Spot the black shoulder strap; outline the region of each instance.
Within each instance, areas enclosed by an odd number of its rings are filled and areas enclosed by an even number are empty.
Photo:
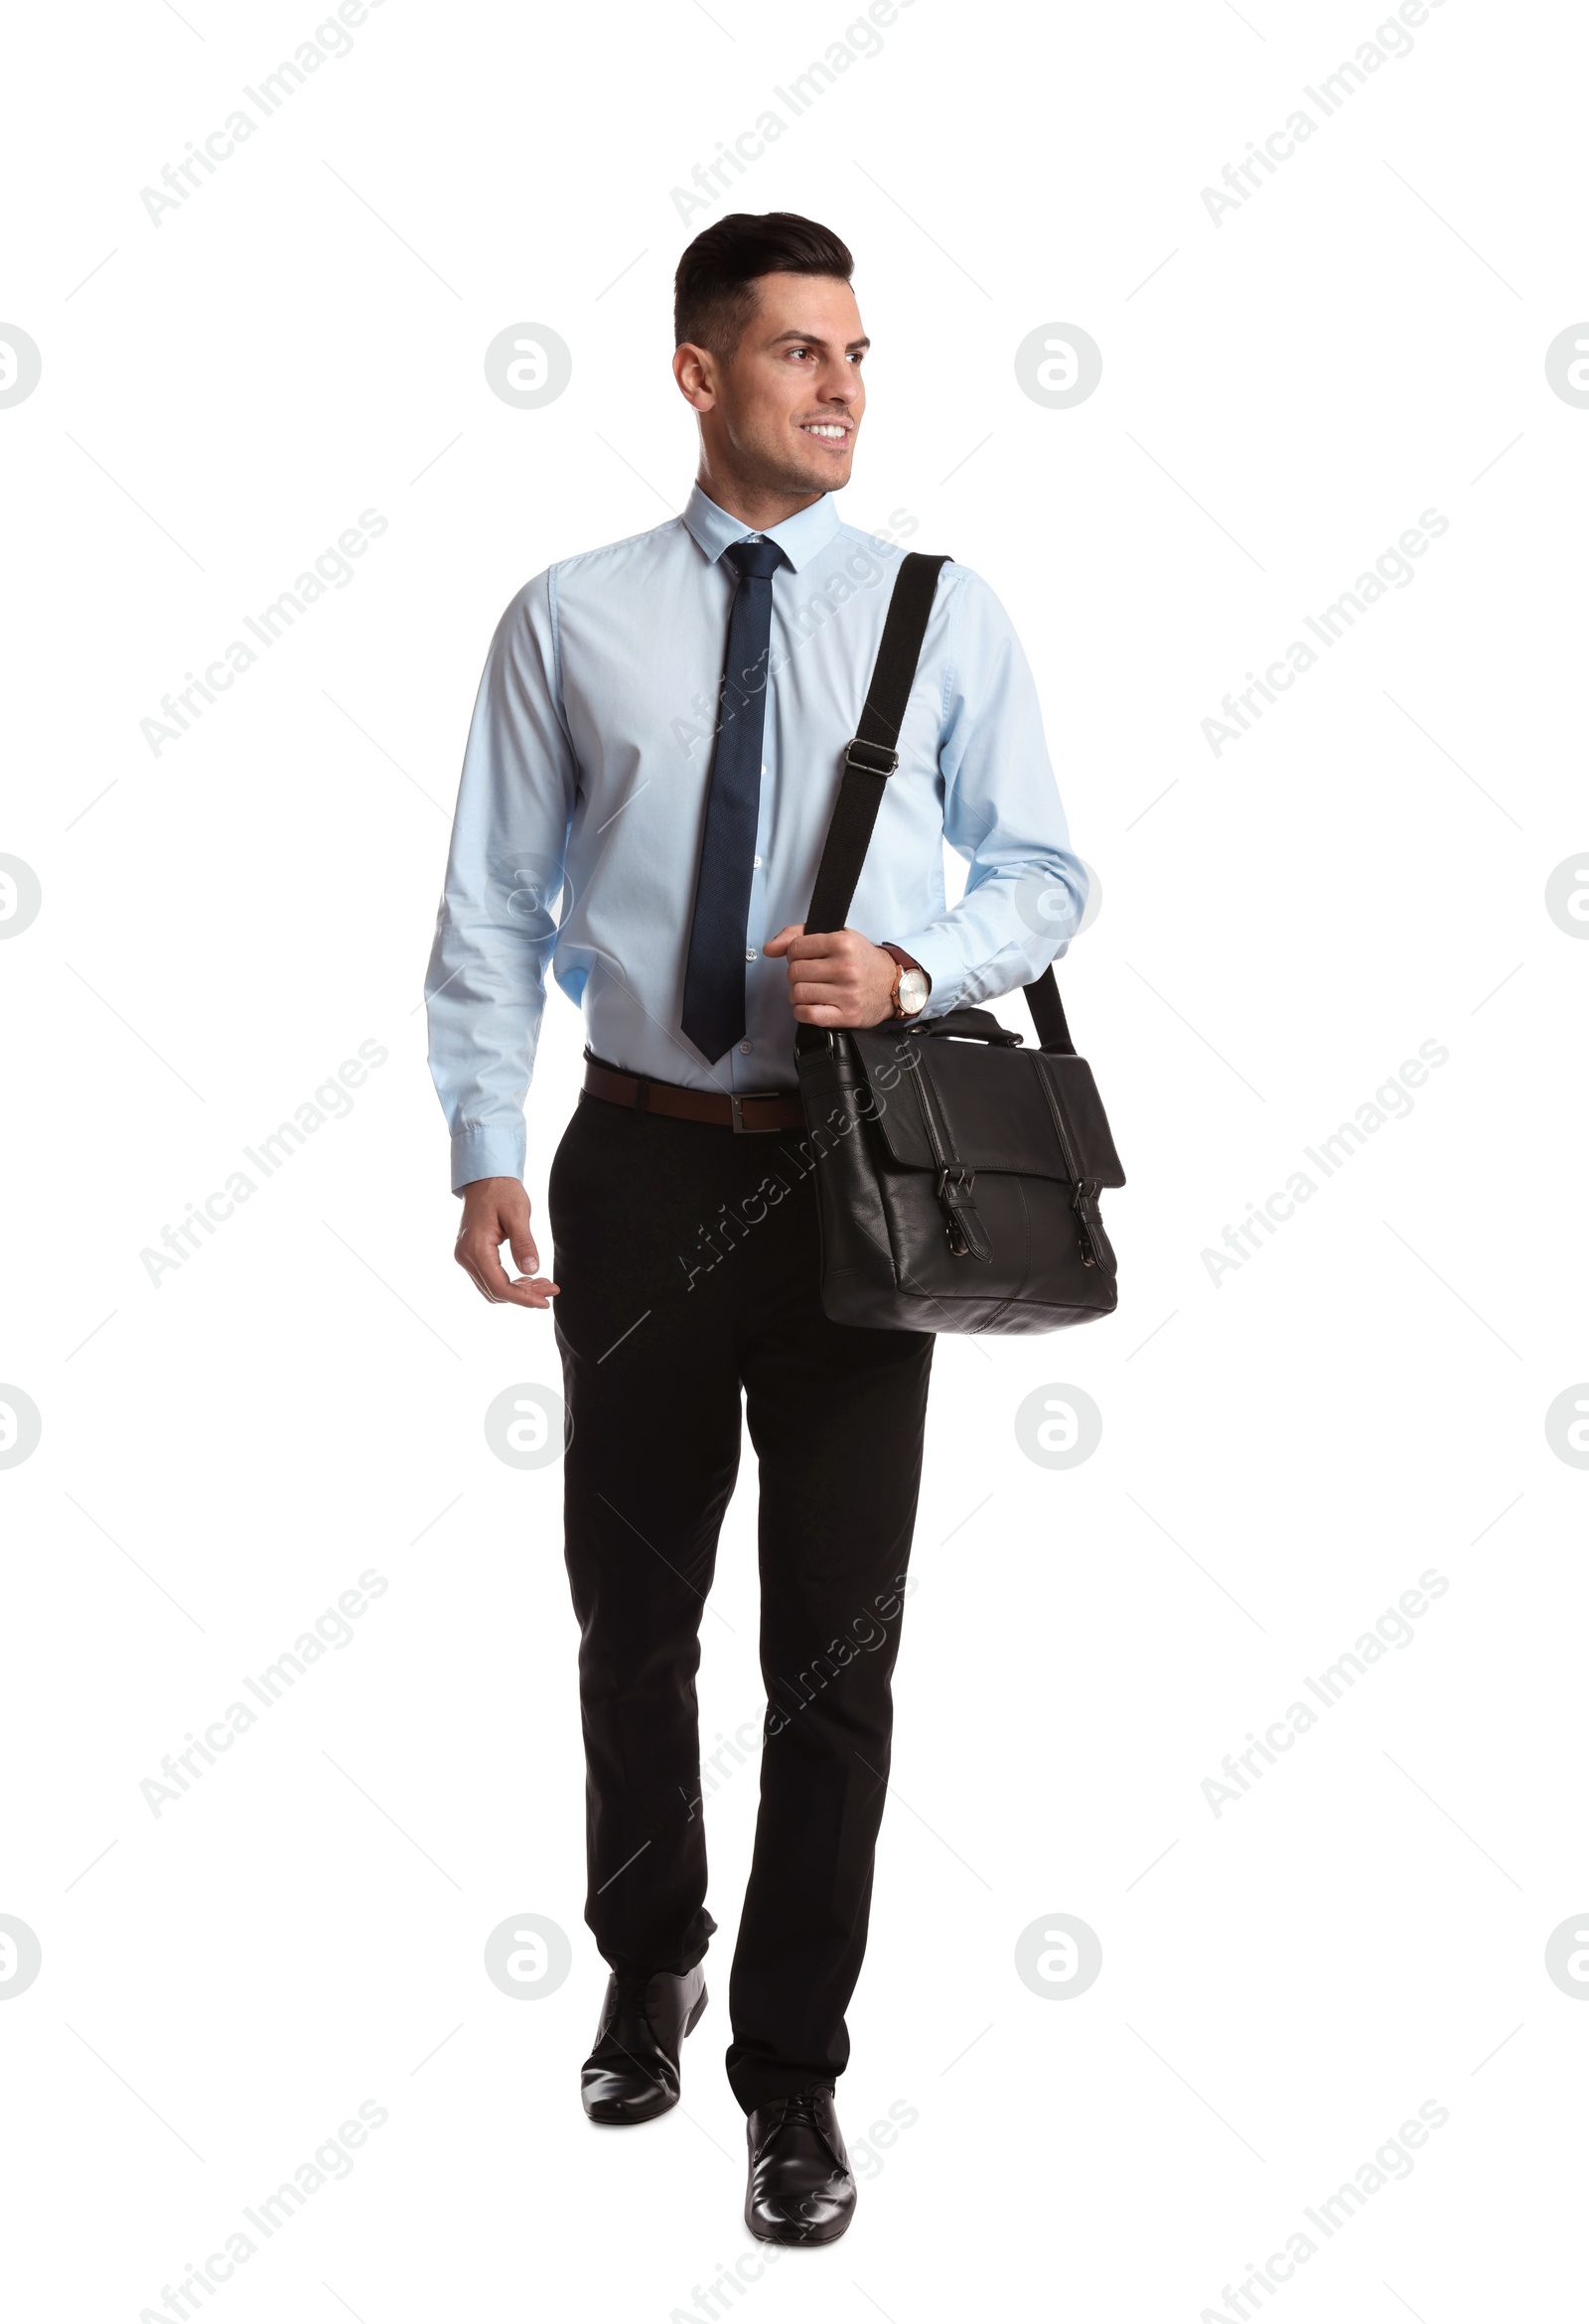
[[[951,558],[911,552],[902,561],[890,602],[869,689],[856,732],[844,753],[844,770],[805,921],[807,933],[830,933],[844,928],[888,780],[899,764],[896,747],[941,569]],[[1025,994],[1042,1049],[1062,1054],[1076,1054],[1051,964]]]
[[[805,921],[807,934],[833,933],[844,928],[887,782],[898,765],[897,742],[914,679],[941,566],[952,559],[911,552],[903,559],[890,601],[869,689],[855,736],[845,748],[843,774]]]

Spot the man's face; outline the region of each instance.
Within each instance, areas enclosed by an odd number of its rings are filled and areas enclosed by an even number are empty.
[[[726,362],[699,348],[682,348],[675,358],[675,374],[700,415],[709,446],[746,481],[764,488],[813,495],[837,490],[848,482],[865,395],[860,365],[867,344],[851,287],[836,278],[774,272],[756,279],[757,305],[734,354]]]

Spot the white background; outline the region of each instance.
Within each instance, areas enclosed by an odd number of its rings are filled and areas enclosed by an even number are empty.
[[[43,911],[1,953],[10,1125],[0,1370],[43,1413],[39,1450],[2,1474],[6,1837],[0,1903],[42,1942],[40,1977],[0,2007],[0,2149],[16,2314],[134,2319],[223,2240],[366,2100],[389,2119],[205,2305],[229,2318],[758,2315],[1240,2317],[1232,2289],[1429,2100],[1450,2119],[1264,2307],[1453,2324],[1578,2296],[1586,2012],[1545,1975],[1546,1937],[1583,1910],[1583,1473],[1551,1453],[1545,1408],[1582,1377],[1581,1041],[1588,952],[1545,913],[1547,875],[1584,846],[1581,541],[1589,416],[1549,389],[1544,349],[1582,316],[1584,25],[1568,7],[1453,0],[1219,225],[1200,197],[1375,30],[1371,5],[1180,0],[1109,10],[919,1],[725,194],[682,219],[671,194],[855,19],[688,0],[592,12],[393,0],[158,226],[138,197],[315,29],[311,7],[128,0],[26,15],[13,26],[3,175],[10,260],[0,312],[43,350],[38,390],[2,411],[5,850],[38,873]],[[977,566],[1009,606],[1038,675],[1062,795],[1104,903],[1062,974],[1131,1180],[1104,1208],[1122,1258],[1118,1316],[1073,1337],[939,1345],[876,1904],[839,2109],[857,2145],[892,2105],[918,2117],[867,2165],[849,2238],[699,2301],[744,2252],[741,2119],[722,2075],[727,1965],[756,1808],[750,1768],[709,1801],[715,1986],[675,2113],[630,2142],[587,2128],[576,2092],[605,1974],[582,1925],[582,1776],[556,1467],[519,1473],[491,1454],[481,1417],[503,1386],[557,1380],[549,1321],[481,1302],[450,1259],[456,1215],[418,1006],[462,743],[486,643],[507,597],[554,558],[659,521],[688,492],[693,434],[669,376],[671,267],[689,234],[731,207],[801,210],[846,236],[875,353],[848,518],[920,517],[914,542]],[[389,521],[355,571],[157,760],[139,726],[368,507]],[[356,1100],[157,1288],[139,1255],[367,1039],[390,1053]],[[1429,508],[1450,529],[1249,734],[1215,757],[1199,727]],[[157,1817],[139,1788],[369,1567],[389,1583],[337,1651]],[[1201,1788],[1431,1567],[1450,1587],[1320,1724],[1218,1816]],[[1216,1284],[1202,1255],[1428,1040],[1450,1059],[1269,1241]],[[705,1627],[704,1737],[760,1715],[749,1461]],[[483,1971],[488,1933],[532,1912],[569,1933],[575,1968],[556,1993],[512,2001]],[[1103,350],[1101,386],[1071,411],[1023,395],[1013,351],[1044,323],[1081,325]],[[568,341],[573,383],[538,412],[492,396],[484,348],[520,320]],[[1014,1973],[1020,1932],[1060,1912],[1098,1932],[1103,1972],[1084,1995],[1036,1995]],[[580,1024],[553,995],[528,1112],[534,1205],[577,1086]],[[1096,1399],[1102,1445],[1067,1472],[1023,1457],[1014,1409],[1054,1382]]]

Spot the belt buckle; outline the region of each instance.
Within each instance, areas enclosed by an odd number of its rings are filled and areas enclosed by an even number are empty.
[[[781,1093],[775,1090],[747,1092],[743,1096],[737,1092],[729,1092],[729,1099],[732,1127],[735,1133],[760,1135],[767,1134],[767,1128],[759,1129],[744,1118],[744,1106],[746,1102],[764,1102],[777,1097]]]

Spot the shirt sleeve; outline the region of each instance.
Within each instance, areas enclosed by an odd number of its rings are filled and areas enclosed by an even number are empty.
[[[925,967],[933,981],[926,1017],[988,1000],[1032,982],[1066,949],[1082,919],[1088,888],[1087,872],[1069,844],[1068,825],[1047,750],[1034,677],[1004,607],[980,576],[962,567],[950,607],[948,657],[939,763],[944,790],[943,836],[969,866],[963,898],[926,928],[888,935]]]
[[[451,1133],[453,1190],[486,1176],[522,1177],[526,1147],[523,1111],[545,1000],[545,974],[557,934],[556,908],[564,885],[564,857],[578,784],[578,768],[561,709],[556,643],[555,567],[525,587],[505,612],[488,654],[467,741],[442,899],[425,986],[431,1075]]]

